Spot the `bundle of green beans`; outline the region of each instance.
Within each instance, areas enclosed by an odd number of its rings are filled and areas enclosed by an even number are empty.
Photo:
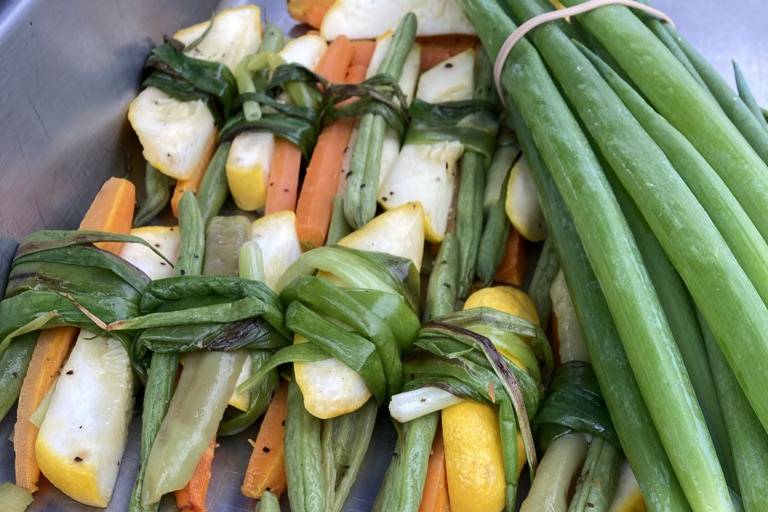
[[[357,137],[352,152],[343,205],[345,215],[350,227],[360,228],[374,217],[376,211],[382,148],[384,136],[387,126],[383,116],[376,113],[366,113],[360,120]],[[417,20],[413,13],[408,13],[400,21],[385,56],[376,72],[377,75],[383,75],[395,81],[399,80],[406,59],[415,41]]]

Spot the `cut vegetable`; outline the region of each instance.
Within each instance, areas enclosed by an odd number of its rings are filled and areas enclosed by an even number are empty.
[[[141,270],[151,279],[159,279],[174,276],[174,268],[149,248],[140,244],[125,244],[120,254],[121,257]],[[132,229],[129,234],[142,238],[157,249],[169,261],[174,264],[178,258],[180,249],[180,234],[177,226],[148,226]]]
[[[422,500],[419,508],[419,512],[447,512],[450,510],[447,479],[445,463],[445,456],[444,445],[441,432],[439,429],[435,436],[431,454],[429,458],[426,480],[422,496]]]
[[[505,503],[505,476],[501,440],[498,426],[499,422],[496,407],[469,401],[445,409],[442,413],[442,431],[445,448],[445,462],[451,510],[472,512],[491,511],[502,511]]]
[[[618,485],[612,502],[608,512],[646,512],[646,507],[641,490],[628,462],[625,461],[620,468]]]
[[[182,102],[153,87],[147,87],[129,105],[128,118],[142,145],[144,158],[155,168],[164,174],[178,180],[193,180],[197,176],[201,178],[214,149],[217,134],[213,116],[204,101],[198,100]]]
[[[175,492],[175,499],[177,507],[180,512],[207,512],[206,504],[207,494],[210,483],[212,466],[216,447],[216,440],[214,439],[209,444],[206,450],[197,465],[188,484],[182,489]]]
[[[419,203],[408,203],[388,211],[376,217],[362,228],[351,233],[339,241],[339,245],[360,250],[380,252],[408,258],[413,262],[417,269],[421,269],[425,236],[424,231],[423,210]]]
[[[477,37],[473,35],[452,34],[443,36],[421,37],[417,39],[422,48],[420,70],[424,71],[432,68],[438,64],[470,48],[476,47],[478,43]]]
[[[0,510],[7,512],[24,512],[33,500],[32,494],[28,491],[9,482],[0,484]]]
[[[474,49],[470,48],[440,63],[423,73],[419,81],[416,95],[420,99],[429,103],[439,103],[472,99],[474,92],[474,81],[475,53]]]
[[[78,502],[92,506],[106,507],[110,501],[123,453],[133,406],[133,376],[129,357],[122,343],[118,339],[96,336],[83,329],[80,334],[69,358],[61,371],[61,376],[51,397],[49,406],[36,440],[35,455],[42,472],[53,485]]]
[[[253,211],[264,207],[267,194],[267,182],[270,177],[270,169],[275,151],[275,137],[272,133],[248,131],[237,135],[233,141],[226,163],[226,173],[230,191],[237,207],[245,211]]]
[[[328,46],[325,40],[316,33],[307,33],[295,39],[288,41],[279,54],[287,63],[299,64],[310,70],[314,70],[319,63]]]
[[[561,437],[552,442],[541,461],[537,475],[532,484],[528,495],[521,507],[521,512],[538,512],[544,510],[568,510],[569,493],[578,475],[586,456],[588,443],[585,434],[570,434]]]
[[[287,486],[285,471],[285,449],[284,445],[285,431],[285,422],[287,415],[287,384],[283,381],[271,401],[263,420],[257,436],[253,444],[253,449],[245,475],[241,490],[244,495],[251,498],[259,499],[267,490],[278,496],[285,492]]]
[[[271,214],[256,220],[253,224],[251,230],[251,238],[259,247],[261,251],[264,275],[264,282],[273,289],[285,270],[292,263],[302,254],[296,230],[295,223],[296,215],[292,212],[283,211]]]
[[[16,484],[32,492],[36,491],[40,472],[35,455],[35,441],[39,430],[28,420],[49,391],[77,336],[79,330],[69,327],[42,330],[36,345],[20,391],[16,422],[14,430],[15,472]],[[84,217],[80,225],[81,229],[98,230],[119,233],[127,233],[131,228],[135,203],[135,187],[130,181],[112,177],[104,183]],[[100,246],[105,250],[116,252],[122,250],[122,243],[105,243]]]
[[[524,157],[519,159],[512,168],[507,187],[507,193],[505,207],[507,215],[516,231],[520,233],[525,239],[536,242],[546,238],[546,226],[541,209],[538,203],[536,189],[527,162]]]
[[[507,239],[502,260],[496,270],[495,281],[505,284],[519,287],[523,285],[527,268],[526,242],[522,235],[512,228]]]
[[[204,22],[177,31],[173,37],[185,45],[189,45],[205,34],[204,38],[196,45],[184,53],[189,56],[203,60],[217,62],[223,64],[233,71],[242,58],[257,51],[262,41],[261,11],[257,5],[245,5],[239,7],[224,9],[215,15],[212,21],[214,25],[209,29],[211,21]]]
[[[271,163],[269,183],[265,207],[265,215],[282,211],[295,211],[298,192],[298,176],[301,165],[301,151],[293,143],[278,137],[275,143],[275,152]]]
[[[581,329],[563,273],[559,271],[556,276],[549,291],[552,305],[552,311],[555,321],[554,325],[557,332],[559,360],[564,362],[571,361],[578,361],[589,362],[590,358],[583,340]]]
[[[331,216],[333,199],[336,195],[344,156],[348,151],[348,142],[354,126],[354,119],[340,119],[323,129],[318,138],[314,152],[308,166],[296,209],[298,234],[302,245],[308,248],[318,247],[324,244]],[[344,36],[330,44],[319,64],[316,71],[330,81],[336,83],[347,80],[351,83],[356,83],[363,79],[365,70],[362,66],[349,67],[354,53],[352,43]],[[347,77],[347,70],[355,72]]]
[[[420,202],[424,210],[425,229],[427,240],[440,243],[445,234],[454,193],[456,178],[457,163],[464,150],[463,144],[458,141],[442,141],[428,144],[406,144],[401,150],[388,176],[380,185],[378,201],[380,205],[386,209],[396,208],[406,203],[416,201]],[[419,80],[417,98],[431,103],[471,99],[474,93],[474,50],[467,50],[423,74]]]
[[[389,405],[389,410],[391,417],[401,423],[406,423],[415,419],[460,403],[464,400],[440,388],[427,386],[413,390],[400,393],[392,396]]]
[[[333,40],[342,35],[354,39],[371,39],[394,29],[401,18],[408,12],[414,12],[418,21],[418,35],[427,36],[445,34],[473,34],[474,30],[455,0],[398,0],[372,4],[366,0],[336,0],[324,16],[320,29],[322,36],[328,40]]]

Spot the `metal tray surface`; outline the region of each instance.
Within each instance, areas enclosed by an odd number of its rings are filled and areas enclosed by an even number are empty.
[[[109,176],[127,174],[137,153],[136,142],[125,120],[126,107],[139,88],[140,69],[152,44],[180,27],[205,19],[219,6],[246,3],[241,1],[127,0],[98,1],[94,0],[0,0],[0,167],[0,291],[19,238],[41,228],[75,228],[94,194]],[[731,58],[742,66],[761,105],[768,103],[768,55],[756,50],[765,44],[765,27],[768,20],[768,5],[760,0],[736,0],[726,3],[710,0],[692,3],[675,0],[658,0],[653,3],[673,18],[677,25],[732,83]],[[255,435],[254,428],[238,436],[222,439],[215,459],[209,506],[215,512],[253,511],[255,502],[240,495],[239,486],[251,449],[246,439]],[[383,408],[359,478],[346,505],[345,512],[366,512],[370,510],[394,445],[395,433]],[[116,488],[108,511],[125,511],[138,463],[139,417],[134,419]],[[94,510],[70,500],[43,479],[30,512],[74,512]],[[9,440],[15,419],[12,412],[0,425],[0,482],[13,480],[13,449]],[[285,0],[256,0],[271,21],[288,30],[296,28],[286,11]],[[176,510],[172,500],[165,500],[160,510]]]

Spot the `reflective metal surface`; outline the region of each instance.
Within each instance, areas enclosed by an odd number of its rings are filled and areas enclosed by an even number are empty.
[[[7,264],[20,237],[42,227],[75,228],[97,190],[109,176],[126,174],[136,143],[125,121],[126,107],[138,89],[142,64],[153,41],[158,42],[163,34],[209,17],[218,1],[148,0],[0,0],[0,284],[3,290]],[[764,51],[768,6],[763,0],[703,1],[657,0],[653,4],[670,14],[679,27],[731,82],[731,58],[740,63],[759,101],[768,104],[768,55]],[[209,507],[211,511],[251,511],[256,503],[242,496],[239,488],[251,449],[246,440],[255,433],[255,428],[237,437],[222,439],[215,460]],[[383,409],[362,472],[345,509],[350,512],[369,511],[396,439]],[[138,463],[138,418],[134,418],[120,476],[109,511],[124,511]],[[77,504],[43,481],[30,511],[72,512],[92,509]],[[13,451],[9,438],[15,418],[11,417],[0,423],[0,482],[13,479]],[[256,0],[271,21],[288,30],[293,26],[282,0]],[[162,508],[176,510],[171,502]],[[227,5],[245,2],[228,0]]]

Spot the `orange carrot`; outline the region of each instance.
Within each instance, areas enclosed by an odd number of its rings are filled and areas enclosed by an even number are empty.
[[[306,23],[316,28],[320,28],[321,23],[327,12],[332,5],[334,0],[288,0],[288,6],[289,12],[293,18],[300,22]]]
[[[314,71],[330,82],[335,83],[339,83],[343,81],[350,66],[354,53],[354,47],[351,41],[343,35],[332,42],[324,53]]]
[[[15,470],[16,484],[32,492],[36,491],[40,473],[35,456],[35,443],[38,429],[29,419],[49,391],[77,336],[79,330],[70,326],[43,330],[38,339],[20,391],[17,409],[17,419],[14,430]],[[131,228],[135,203],[135,188],[130,181],[112,177],[102,187],[81,222],[80,228],[121,233],[127,233]],[[118,252],[122,244],[104,243],[99,247],[112,252]]]
[[[276,142],[274,155],[270,167],[269,181],[265,209],[265,214],[286,210],[295,211],[299,182],[299,174],[301,162],[301,153],[291,142],[278,138]],[[337,82],[342,80],[354,52],[352,43],[347,38],[339,38],[331,44],[323,55],[315,71],[332,81]]]
[[[429,69],[443,61],[467,49],[475,46],[478,42],[476,36],[453,34],[455,35],[434,36],[418,38],[417,42],[421,45],[421,60],[420,65],[421,71]]]
[[[495,280],[502,283],[520,287],[524,281],[527,263],[525,239],[512,227],[509,236],[507,240],[502,261],[497,270]]]
[[[318,139],[312,157],[309,163],[296,210],[296,227],[300,242],[307,248],[318,247],[324,244],[331,216],[333,200],[337,192],[343,158],[355,123],[354,119],[341,119],[324,128]],[[368,63],[351,65],[354,46],[345,38],[341,36],[332,43],[318,66],[319,72],[334,82],[358,83],[364,79]],[[345,58],[348,67],[342,75],[339,68],[330,69],[332,62],[324,60],[334,45],[340,41],[337,53]],[[358,58],[364,57],[360,51]]]
[[[450,512],[444,447],[440,428],[438,428],[433,445],[432,451],[429,459],[425,484],[422,496],[422,501],[420,505],[419,512]]]
[[[207,512],[206,503],[207,494],[211,478],[214,455],[217,443],[215,438],[212,439],[202,457],[198,463],[189,482],[183,489],[174,492],[177,508],[181,512]]]
[[[241,488],[242,493],[248,497],[259,499],[265,491],[269,491],[278,496],[285,492],[287,486],[284,463],[285,459],[284,449],[285,429],[285,422],[287,415],[287,383],[282,381],[270,404],[263,419],[258,435],[253,443],[253,449]]]
[[[275,140],[275,147],[273,157],[270,165],[269,180],[265,208],[265,214],[286,210],[295,211],[296,205],[302,153],[293,143],[278,137]]]
[[[372,40],[356,40],[352,41],[353,49],[352,65],[363,65],[367,66],[371,59],[375,48],[375,42]]]
[[[177,181],[174,190],[171,201],[171,207],[174,216],[178,217],[178,207],[182,197],[186,191],[197,192],[217,144],[218,137],[214,136],[207,141],[204,151],[198,165],[189,179]]]

